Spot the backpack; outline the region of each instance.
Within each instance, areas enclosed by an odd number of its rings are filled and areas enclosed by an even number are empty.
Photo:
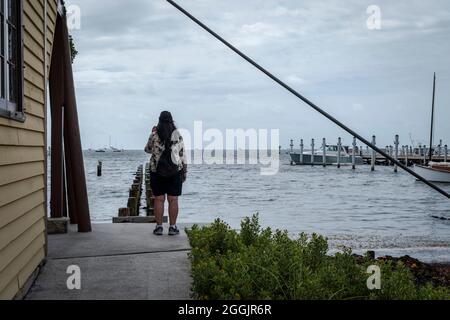
[[[172,158],[172,148],[173,142],[171,142],[170,147],[166,147],[161,155],[161,156],[157,165],[157,173],[161,176],[166,178],[170,178],[174,176],[179,172],[179,168],[178,165],[173,163]]]

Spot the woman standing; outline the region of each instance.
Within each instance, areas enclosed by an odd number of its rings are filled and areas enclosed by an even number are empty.
[[[145,152],[152,155],[150,162],[151,180],[151,186],[155,199],[154,210],[157,225],[153,233],[159,236],[163,235],[164,230],[163,226],[164,208],[166,196],[169,204],[169,218],[170,222],[169,235],[173,236],[179,234],[180,232],[177,226],[177,221],[179,210],[178,199],[182,194],[182,185],[186,181],[187,173],[187,165],[184,142],[182,137],[176,127],[170,112],[166,111],[161,113],[158,126],[154,127],[148,142],[145,148]]]

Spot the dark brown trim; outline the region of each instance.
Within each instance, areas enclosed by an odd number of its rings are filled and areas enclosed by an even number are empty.
[[[26,119],[24,103],[24,39],[23,10],[23,0],[18,0],[17,25],[16,24],[17,32],[17,41],[16,45],[18,54],[16,68],[16,74],[17,78],[16,83],[12,84],[15,86],[17,96],[16,109],[15,111],[9,111],[7,107],[9,102],[3,99],[0,99],[0,106],[3,106],[0,109],[0,117],[6,118],[23,123]],[[8,31],[9,30],[5,30],[5,36]],[[9,70],[5,70],[4,72],[9,72]],[[5,50],[9,50],[9,48],[5,48]],[[7,18],[5,15],[5,19]]]
[[[18,18],[17,27],[18,30],[17,35],[17,46],[19,50],[18,54],[17,69],[18,76],[17,85],[17,111],[24,114],[25,110],[24,103],[24,67],[25,69],[24,62],[24,28],[23,21],[24,21],[23,17],[24,13],[23,6],[23,0],[18,0],[18,15],[17,20]],[[44,33],[45,35],[46,29]],[[46,39],[43,40],[46,41]]]

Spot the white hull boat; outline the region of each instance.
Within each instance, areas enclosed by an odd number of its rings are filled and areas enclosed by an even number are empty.
[[[436,164],[430,163],[430,166],[423,166],[417,165],[414,167],[414,171],[421,176],[427,180],[433,182],[446,183],[450,183],[450,165],[446,164]]]
[[[348,154],[346,148],[342,147],[340,153],[338,145],[332,145],[330,146],[326,146],[325,159],[325,163],[327,166],[332,165],[336,165],[340,162],[341,165],[352,165],[352,155]],[[302,153],[290,153],[291,160],[292,164],[299,165],[324,165],[324,153],[322,147],[320,151],[319,149],[313,156],[312,151],[306,151]],[[364,164],[363,158],[359,156],[355,156],[355,164],[360,165]],[[338,160],[340,155],[340,161]]]

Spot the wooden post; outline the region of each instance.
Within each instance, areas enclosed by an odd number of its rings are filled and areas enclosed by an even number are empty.
[[[66,162],[66,174],[68,190],[68,199],[69,215],[75,214],[79,232],[88,232],[92,231],[91,225],[85,173],[80,134],[73,76],[71,53],[69,45],[69,38],[67,24],[67,20],[65,16],[58,15],[55,28],[53,52],[49,77],[50,98],[52,110],[63,109],[64,119],[64,150]]]
[[[372,173],[374,170],[375,172],[376,156],[376,151],[374,150],[372,150],[371,168]],[[376,137],[375,134],[372,138],[372,144],[376,146]]]
[[[356,155],[357,149],[356,151],[357,145],[357,140],[355,136],[353,139],[353,144],[352,161],[352,169],[355,170],[356,168]]]
[[[397,135],[396,134],[394,143],[395,145],[395,155],[394,159],[397,160],[398,160],[399,156],[399,135]],[[396,173],[398,172],[398,168],[397,164],[394,164],[394,172]]]
[[[324,137],[323,142],[323,167],[326,167],[327,165],[327,151],[326,140]]]
[[[409,166],[409,147],[407,144],[406,148],[405,159],[405,165],[408,166]]]
[[[130,216],[137,216],[139,215],[137,211],[137,198],[135,197],[130,197],[128,200],[128,207],[130,211]]]
[[[342,140],[339,136],[338,141],[338,151],[337,162],[338,160],[337,167],[340,168],[341,168],[341,154],[342,144]]]
[[[389,155],[392,157],[394,157],[394,148],[391,144],[391,146],[389,146]],[[391,161],[388,163],[391,165],[393,165],[393,162]]]
[[[77,215],[76,211],[73,211],[74,207],[73,204],[77,202],[76,201],[75,190],[73,184],[69,183],[67,183],[69,181],[73,181],[72,172],[71,170],[67,170],[68,167],[72,167],[73,166],[72,161],[68,152],[65,152],[65,163],[66,169],[65,171],[66,177],[67,197],[67,205],[68,213],[70,218],[70,222],[73,226],[74,225],[78,224],[77,219]],[[65,141],[67,140],[67,136],[65,136],[64,139]],[[64,143],[68,146],[68,141]]]
[[[312,139],[311,145],[312,149],[311,154],[311,165],[314,166],[315,160],[315,139]]]
[[[102,176],[102,161],[98,161],[97,170],[97,176],[100,177]]]
[[[390,156],[390,147],[388,146],[386,146],[385,151],[386,149],[386,153]],[[388,165],[390,165],[390,161],[386,159],[386,165],[390,166]]]
[[[448,147],[446,144],[444,147],[444,162],[447,163],[448,161]]]
[[[442,154],[442,143],[443,143],[441,139],[438,147],[438,155],[439,159],[438,157],[439,161],[440,161]]]
[[[300,165],[301,163],[303,166],[304,160],[303,162],[304,157],[303,159],[304,149],[304,141],[305,140],[301,139],[300,148]]]
[[[118,216],[121,217],[129,217],[130,215],[130,208],[121,208],[120,207]]]
[[[294,150],[294,142],[292,139],[290,142],[290,154],[293,154]],[[290,163],[292,167],[294,164],[295,164],[293,160],[291,159]]]
[[[423,159],[423,164],[426,165],[427,163],[427,148],[425,144],[423,147],[423,152],[424,150],[423,155],[424,158]]]
[[[50,175],[51,179],[50,210],[51,218],[63,218],[63,213],[62,209],[63,205],[63,164],[64,160],[63,147],[63,113],[64,91],[64,63],[62,55],[57,55],[53,54],[51,67],[49,75],[50,89],[51,129],[51,164]],[[62,29],[55,29],[55,40],[62,37]]]

